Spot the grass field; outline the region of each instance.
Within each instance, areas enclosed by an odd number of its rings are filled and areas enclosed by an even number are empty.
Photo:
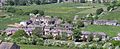
[[[38,5],[24,6],[14,6],[17,8],[23,9],[24,11],[28,11],[36,9],[45,11],[45,15],[58,16],[62,16],[60,17],[64,16],[62,17],[66,16],[69,17],[67,16],[71,17],[69,16],[75,16],[76,14],[80,16],[84,16],[83,15],[85,16],[85,14],[88,14],[92,12],[95,12],[96,9],[97,8],[102,7],[104,6],[100,4],[89,4],[75,3],[58,3],[56,4],[52,4],[42,5]],[[76,8],[79,7],[86,7],[86,6],[89,8]],[[90,11],[85,11],[88,9],[94,9]],[[84,10],[85,12],[81,14],[81,13],[78,12],[83,12]],[[96,8],[94,8],[92,7],[95,6]]]
[[[118,32],[119,34],[120,32],[120,27],[116,26],[110,26],[100,25],[102,26],[96,25],[91,25],[89,26],[88,26],[84,29],[82,29],[86,31],[97,32],[105,32],[107,35],[112,36],[116,36]]]
[[[75,48],[70,48],[64,47],[60,47],[50,46],[52,47],[48,46],[44,46],[34,45],[20,45],[20,49],[77,49]]]
[[[22,21],[28,20],[29,17],[25,15],[24,16],[20,15],[22,16],[18,15],[13,15],[15,16],[9,16],[5,18],[0,18],[0,29],[4,29],[8,27],[7,25],[9,24],[20,23],[18,22]]]
[[[105,15],[100,17],[99,19],[103,19],[110,20],[118,20],[120,23],[120,6],[119,8],[113,11],[114,12],[109,12],[109,13]]]
[[[81,17],[85,16],[90,13],[93,12],[91,13],[95,12],[96,8],[97,8],[102,7],[104,6],[100,4],[92,4],[86,3],[88,4],[76,3],[56,3],[58,4],[53,4],[39,5],[24,6],[13,6],[13,7],[21,9],[23,9],[24,12],[35,10],[35,9],[42,10],[45,12],[45,15],[54,16],[59,16],[65,19],[70,18],[71,18],[72,20],[73,16],[78,15]],[[15,15],[11,17],[12,16],[5,18],[0,18],[0,29],[4,29],[8,27],[6,26],[9,24],[14,24],[12,23],[23,21],[28,19],[29,17],[30,16],[23,15],[19,15],[15,14]],[[78,7],[89,7],[87,8],[76,8]],[[92,7],[95,6],[97,7],[95,8]],[[8,6],[6,7],[10,7],[12,6]],[[90,11],[85,11],[88,10]],[[7,14],[6,12],[5,14]]]

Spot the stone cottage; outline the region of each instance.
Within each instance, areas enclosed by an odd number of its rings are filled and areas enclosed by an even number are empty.
[[[98,25],[111,25],[116,26],[118,22],[117,20],[95,20],[94,19],[93,24]]]
[[[100,35],[102,39],[102,40],[106,40],[108,37],[106,36],[108,35],[103,32],[93,32],[85,31],[81,31],[81,37],[84,38],[82,37],[88,38],[88,37],[91,33],[95,39],[96,37],[96,36]]]

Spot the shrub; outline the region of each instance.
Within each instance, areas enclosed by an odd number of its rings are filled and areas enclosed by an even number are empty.
[[[40,10],[32,10],[31,13],[36,14],[40,14],[42,17],[44,15],[44,11]]]
[[[104,8],[99,8],[101,9],[97,9],[96,12],[97,15],[101,14],[104,10],[102,9]]]
[[[15,33],[12,37],[13,38],[17,38],[21,37],[25,36],[23,37],[28,37],[28,36],[24,30],[19,30],[16,32]]]
[[[17,9],[15,13],[21,15],[24,13],[22,9]]]
[[[0,16],[0,18],[5,18],[7,16],[4,15],[2,16]]]
[[[28,15],[32,12],[28,11],[27,12],[23,12],[23,15]]]
[[[8,7],[7,9],[6,7],[7,12],[14,13],[16,12],[16,8],[12,7]]]
[[[120,46],[120,41],[116,41],[112,40],[114,41],[109,41],[115,46]]]

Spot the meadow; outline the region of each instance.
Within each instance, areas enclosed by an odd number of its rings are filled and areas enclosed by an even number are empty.
[[[104,32],[108,35],[114,37],[112,36],[116,36],[119,32],[120,34],[120,27],[118,26],[113,26],[101,25],[89,25],[91,26],[87,26],[87,27],[83,29],[84,31],[97,32]]]
[[[99,4],[84,3],[55,3],[57,4],[52,4],[38,5],[23,6],[5,6],[8,7],[14,7],[20,9],[24,10],[22,11],[24,12],[28,12],[33,10],[37,10],[35,9],[39,10],[43,10],[45,13],[45,15],[53,16],[57,16],[61,17],[66,20],[70,18],[71,19],[73,19],[73,16],[78,15],[81,17],[83,17],[90,13],[95,13],[96,9],[97,8],[103,7],[105,7],[103,5]],[[7,25],[10,24],[19,23],[17,22],[28,20],[29,16],[28,15],[24,15],[12,14],[11,15],[9,13],[5,13],[6,15],[10,15],[8,16],[5,18],[0,18],[0,29],[4,29],[8,27]],[[77,8],[79,7],[84,7],[82,8]],[[92,7],[95,6],[96,8],[95,8]],[[12,15],[14,16],[11,16]]]
[[[112,20],[118,20],[120,23],[120,7],[116,8],[118,9],[111,11],[113,12],[108,12],[108,13],[100,17],[99,19]]]

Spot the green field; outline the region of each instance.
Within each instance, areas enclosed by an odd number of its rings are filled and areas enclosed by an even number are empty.
[[[61,47],[49,46],[45,46],[33,45],[20,45],[20,49],[77,49],[75,48],[71,48],[65,47]]]
[[[107,35],[112,36],[116,36],[118,32],[119,34],[120,32],[120,27],[116,26],[110,26],[100,25],[102,26],[96,25],[92,25],[88,26],[82,30],[94,32],[105,32]]]
[[[120,23],[120,6],[119,8],[113,11],[108,13],[108,14],[105,15],[100,17],[99,19],[103,19],[110,20],[118,20]]]
[[[59,3],[55,4],[51,4],[39,5],[37,5],[23,6],[11,6],[17,8],[19,9],[23,9],[24,13],[25,12],[31,11],[36,9],[41,10],[43,10],[45,13],[45,15],[54,16],[58,16],[64,18],[65,20],[69,18],[71,19],[74,17],[72,16],[79,15],[81,17],[85,16],[90,13],[94,13],[96,9],[97,8],[104,7],[104,5],[98,4],[94,4],[86,3],[88,4],[80,3]],[[4,29],[8,27],[7,26],[8,24],[12,24],[18,22],[26,20],[28,20],[29,16],[25,15],[20,15],[16,14],[12,16],[8,16],[7,18],[0,18],[0,29]],[[86,7],[84,8],[76,8],[78,7]],[[10,14],[6,13],[4,14],[8,15]],[[94,5],[96,8],[93,8]],[[6,7],[12,7],[10,6],[8,6]]]

